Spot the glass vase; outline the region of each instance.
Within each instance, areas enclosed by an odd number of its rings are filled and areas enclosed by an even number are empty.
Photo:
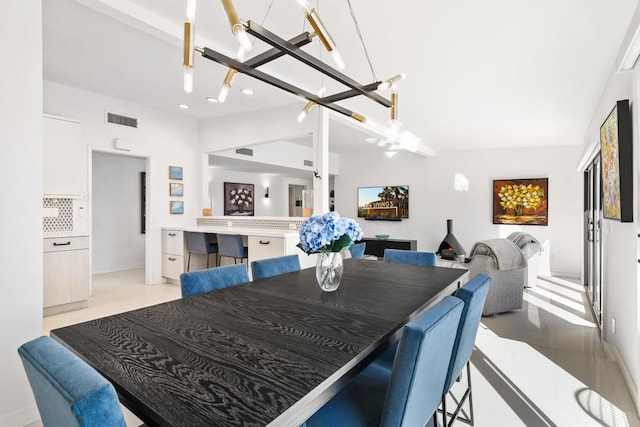
[[[316,278],[319,285],[322,290],[328,292],[332,292],[338,289],[343,273],[343,259],[341,253],[337,252],[325,252],[319,254],[318,257],[316,267]]]

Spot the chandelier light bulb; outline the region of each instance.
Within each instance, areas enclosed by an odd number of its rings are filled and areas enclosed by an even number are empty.
[[[196,0],[187,0],[186,17],[187,22],[193,23],[195,22],[196,8]]]
[[[336,66],[339,70],[344,70],[345,68],[345,64],[343,59],[340,53],[337,49],[334,48],[330,53],[334,62]]]
[[[238,50],[236,55],[236,59],[240,62],[243,62],[248,58],[250,51],[246,49],[241,45]]]
[[[192,93],[193,89],[193,68],[191,67],[184,67],[184,92],[187,93]]]
[[[242,48],[247,51],[247,54],[252,48],[252,44],[245,30],[242,26],[239,26],[234,28],[234,33],[241,47]]]
[[[311,13],[311,9],[307,1],[305,0],[297,0],[297,2],[304,12],[307,14]]]
[[[385,90],[391,88],[395,89],[397,86],[396,87],[396,83],[406,78],[406,74],[404,73],[400,73],[386,80],[381,82],[378,86],[377,90]]]
[[[218,96],[218,102],[220,103],[224,103],[226,100],[230,89],[230,85],[224,84],[222,87]]]
[[[298,122],[302,122],[307,116],[309,112],[316,104],[315,102],[311,101],[309,101],[303,108],[299,115],[298,114],[297,120]]]
[[[303,110],[299,113],[299,114],[297,118],[297,122],[301,123],[302,122],[303,122],[306,117],[307,117],[308,113],[307,111]]]

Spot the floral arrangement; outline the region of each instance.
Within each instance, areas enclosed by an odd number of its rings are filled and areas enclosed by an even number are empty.
[[[249,209],[253,202],[252,194],[250,190],[246,188],[231,189],[228,196],[232,206],[237,206],[240,211],[242,211],[245,209]]]
[[[362,237],[362,231],[358,223],[350,218],[342,218],[337,212],[329,212],[323,215],[312,215],[304,220],[299,230],[300,242],[297,246],[302,249],[305,253],[309,254],[331,252],[340,252],[351,245]]]
[[[505,209],[513,209],[516,215],[521,215],[523,208],[532,209],[536,209],[541,205],[544,194],[544,190],[538,185],[510,184],[501,187],[498,195],[500,199],[500,205]]]

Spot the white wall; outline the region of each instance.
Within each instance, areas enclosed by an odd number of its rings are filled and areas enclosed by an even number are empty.
[[[612,71],[600,101],[595,111],[585,142],[585,147],[594,142],[599,142],[599,129],[602,124],[618,100],[629,99],[631,103],[634,155],[634,221],[630,223],[622,223],[618,221],[604,219],[602,228],[603,260],[603,336],[608,345],[613,347],[623,372],[628,371],[627,381],[633,396],[637,398],[638,392],[637,388],[640,384],[640,340],[639,336],[640,326],[640,294],[638,288],[640,249],[638,219],[639,210],[637,206],[640,201],[637,195],[640,184],[638,170],[640,166],[638,144],[640,140],[640,109],[638,108],[640,71],[621,73]],[[612,333],[612,318],[616,319],[616,332]]]
[[[154,109],[51,82],[44,81],[44,111],[53,114],[78,119],[82,126],[82,138],[88,149],[112,150],[114,138],[122,138],[130,140],[134,147],[130,154],[149,158],[147,173],[147,251],[148,281],[155,283],[163,282],[161,275],[161,227],[182,226],[195,225],[195,217],[200,214],[200,199],[202,194],[201,157],[197,151],[197,121],[178,112],[172,113]],[[169,210],[168,166],[170,166],[183,166],[185,211],[184,215],[170,215]],[[137,129],[105,123],[105,111],[113,112],[140,119]],[[90,195],[89,205],[93,202]]]
[[[293,104],[287,106],[257,111],[247,114],[240,114],[200,120],[199,125],[199,150],[204,153],[220,151],[259,143],[298,138],[311,135],[317,122],[317,111],[312,111],[303,123],[298,123],[296,119],[300,111],[300,104]]]
[[[0,139],[2,147],[0,158],[0,176],[2,180],[2,208],[0,214],[4,244],[0,246],[0,269],[2,273],[0,308],[0,335],[2,342],[0,349],[0,376],[2,383],[0,390],[0,426],[23,426],[39,418],[33,397],[16,350],[21,344],[42,334],[42,160],[43,146],[42,139],[42,13],[40,1],[9,0],[0,2],[0,57],[5,59],[0,71]]]
[[[459,151],[442,152],[436,158],[424,158],[401,152],[389,159],[383,152],[367,152],[366,156],[359,154],[342,155],[342,174],[335,177],[335,194],[336,210],[343,216],[357,218],[357,186],[410,185],[410,218],[399,222],[385,221],[359,221],[366,236],[382,233],[398,238],[418,239],[418,250],[435,251],[446,233],[446,219],[454,219],[454,233],[468,253],[475,241],[505,236],[515,230],[522,230],[538,238],[549,248],[550,268],[555,274],[579,277],[581,270],[581,250],[582,175],[573,169],[581,147],[568,147]],[[548,226],[515,226],[493,225],[492,220],[492,185],[494,179],[539,178],[549,177],[549,215]],[[468,192],[454,191],[454,175],[461,172],[469,181]]]
[[[307,188],[312,188],[313,183],[311,177],[308,179],[289,177],[271,174],[264,174],[234,171],[210,166],[209,171],[210,193],[212,197],[213,215],[224,215],[224,204],[225,200],[224,187],[224,182],[254,184],[254,208],[255,216],[281,216],[285,217],[289,216],[288,211],[288,192],[289,184],[303,185]],[[265,190],[268,185],[269,189],[269,198],[264,198]]]
[[[93,196],[92,237],[92,273],[97,274],[143,267],[145,262],[145,235],[141,233],[141,180],[140,173],[145,171],[147,161],[143,158],[96,152],[93,156],[93,167],[92,192]]]

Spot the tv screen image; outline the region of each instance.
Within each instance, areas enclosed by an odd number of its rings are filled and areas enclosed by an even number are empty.
[[[398,186],[358,187],[358,217],[373,220],[400,220],[403,218],[409,218],[409,185],[402,185]]]

